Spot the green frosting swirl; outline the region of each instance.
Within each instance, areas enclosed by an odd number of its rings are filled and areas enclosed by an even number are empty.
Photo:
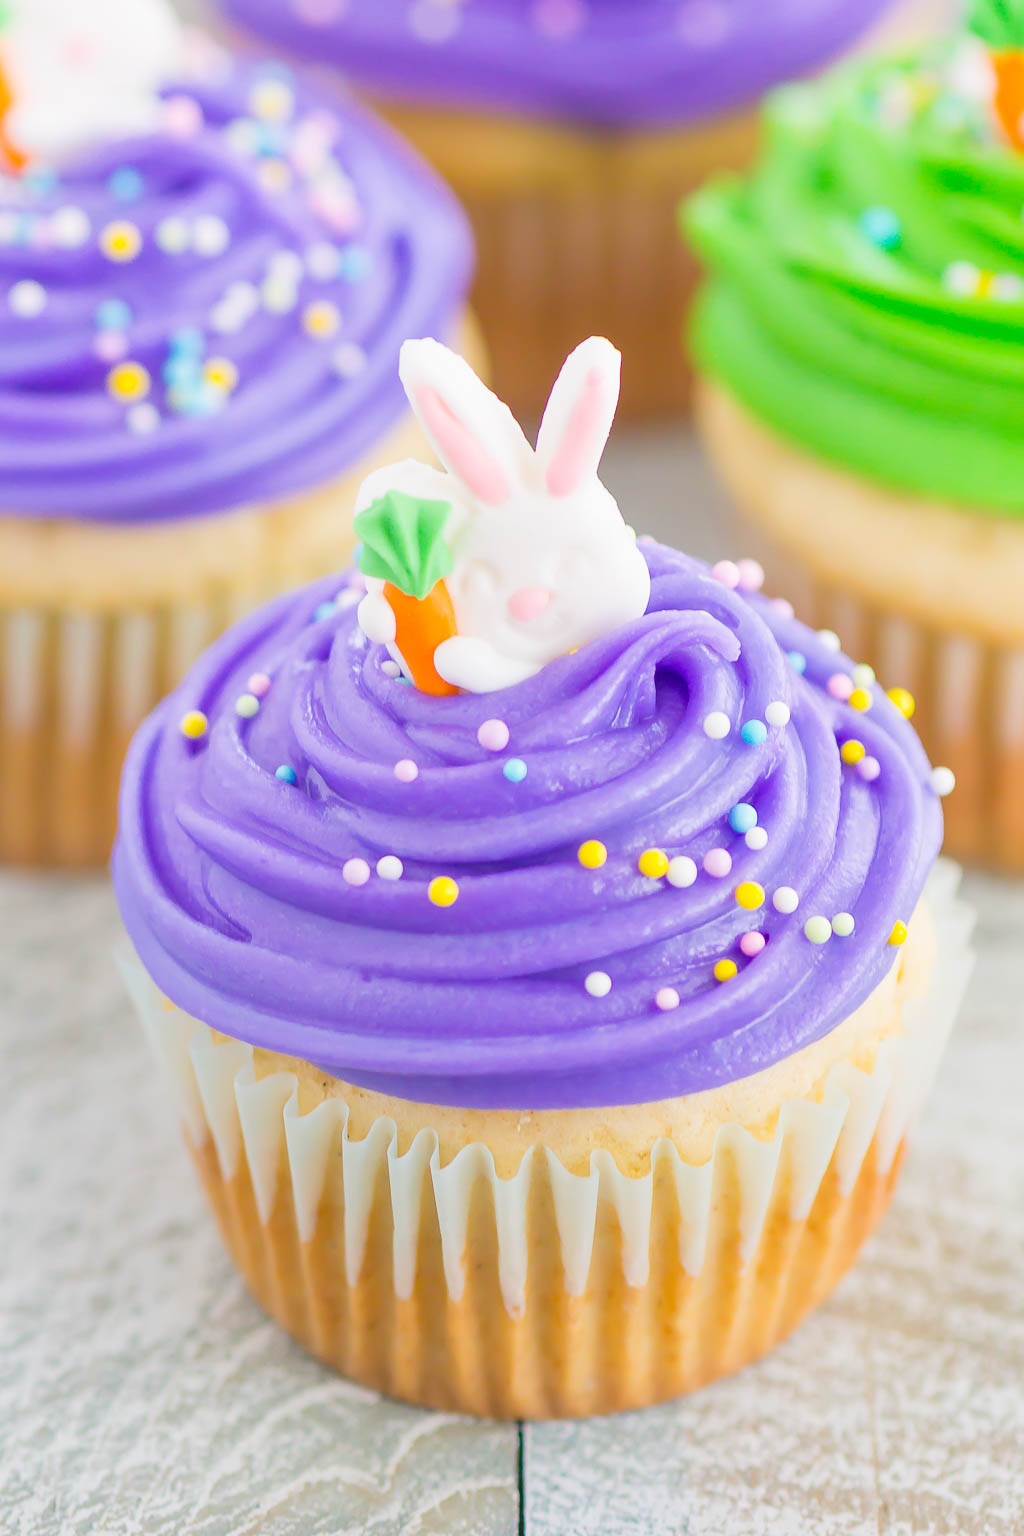
[[[749,179],[720,179],[684,208],[685,226],[711,273],[696,307],[692,338],[698,362],[765,424],[813,453],[893,487],[1003,514],[1024,515],[1024,158],[1001,142],[984,87],[984,53],[977,39],[962,39],[921,57],[845,67],[818,83],[777,92],[766,113],[767,138],[761,160]]]

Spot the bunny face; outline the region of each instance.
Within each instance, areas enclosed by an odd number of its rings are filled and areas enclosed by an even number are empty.
[[[0,35],[0,63],[10,100],[4,128],[12,143],[32,160],[59,161],[100,143],[151,131],[159,121],[159,89],[180,62],[183,33],[166,0],[15,0],[10,21]]]
[[[596,474],[618,399],[620,354],[603,338],[590,338],[570,356],[556,382],[533,450],[509,411],[475,376],[467,364],[435,341],[406,342],[399,367],[410,402],[447,472],[428,471],[432,492],[453,506],[445,533],[454,560],[447,581],[458,633],[438,647],[434,660],[438,673],[450,684],[474,692],[491,691],[525,679],[551,661],[644,613],[651,584],[646,563],[613,498]],[[374,475],[359,497],[363,505],[386,485],[408,489],[423,467],[406,465]],[[379,637],[386,628],[378,616],[373,628]]]

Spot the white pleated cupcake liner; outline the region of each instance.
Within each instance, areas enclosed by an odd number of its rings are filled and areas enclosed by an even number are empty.
[[[737,1123],[719,1127],[709,1161],[690,1166],[665,1137],[650,1147],[650,1170],[642,1177],[624,1175],[608,1150],[593,1151],[587,1174],[569,1172],[551,1147],[537,1146],[527,1151],[514,1177],[499,1178],[488,1146],[472,1143],[442,1166],[436,1132],[423,1128],[401,1154],[396,1122],[381,1116],[360,1141],[349,1137],[347,1105],[340,1099],[325,1100],[309,1113],[300,1114],[296,1075],[284,1071],[256,1080],[253,1048],[239,1041],[215,1039],[209,1028],[168,1004],[125,941],[117,956],[120,968],[160,1066],[168,1079],[186,1134],[198,1150],[212,1139],[222,1177],[229,1182],[247,1165],[261,1222],[269,1224],[281,1176],[289,1179],[300,1243],[312,1242],[327,1179],[340,1179],[343,1186],[346,1278],[351,1287],[359,1280],[379,1177],[385,1164],[393,1215],[394,1287],[400,1300],[413,1295],[422,1213],[430,1201],[437,1215],[448,1295],[457,1302],[464,1294],[470,1202],[478,1179],[486,1181],[493,1195],[501,1292],[510,1315],[519,1315],[525,1306],[528,1255],[527,1220],[533,1159],[547,1161],[567,1292],[578,1297],[586,1288],[601,1202],[610,1201],[620,1223],[624,1277],[633,1288],[647,1285],[655,1176],[667,1165],[679,1203],[680,1265],[693,1277],[703,1269],[717,1182],[729,1176],[739,1189],[740,1256],[746,1265],[758,1248],[778,1177],[786,1177],[791,1219],[805,1221],[830,1167],[843,1197],[851,1194],[872,1147],[879,1173],[887,1174],[930,1089],[971,972],[973,911],[957,897],[960,869],[942,859],[929,879],[924,898],[936,930],[937,956],[928,992],[904,1003],[903,1033],[886,1037],[869,1072],[843,1062],[830,1069],[820,1102],[798,1097],[782,1103],[773,1139],[760,1141]]]

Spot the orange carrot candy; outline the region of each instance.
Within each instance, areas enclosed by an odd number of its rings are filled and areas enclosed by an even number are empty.
[[[13,19],[13,12],[8,0],[0,0],[0,165],[6,166],[7,170],[21,170],[26,163],[26,158],[11,141],[7,129],[7,116],[14,103],[14,96],[4,64],[2,46],[2,34]]]
[[[384,594],[394,614],[396,623],[395,646],[414,685],[424,692],[437,695],[455,694],[458,690],[443,679],[436,670],[433,659],[437,646],[457,633],[454,610],[444,579],[453,569],[452,556],[442,534],[452,508],[449,502],[421,499],[398,490],[388,491],[355,517],[355,533],[362,543],[358,565],[363,575],[384,581]]]
[[[1024,150],[1024,0],[973,0],[968,26],[988,47],[995,78],[993,108],[998,122],[1011,144],[1019,150]]]

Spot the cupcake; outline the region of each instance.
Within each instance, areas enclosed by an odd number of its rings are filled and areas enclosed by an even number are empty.
[[[754,563],[712,567],[632,534],[597,473],[618,390],[618,353],[592,338],[563,367],[532,449],[510,413],[437,341],[406,343],[401,376],[444,472],[408,461],[372,475],[357,499],[362,569],[282,596],[226,634],[140,729],[126,762],[113,879],[127,934],[124,973],[176,1093],[188,1143],[230,1251],[252,1291],[294,1337],[347,1376],[397,1396],[447,1409],[508,1416],[578,1415],[638,1406],[697,1387],[768,1351],[834,1286],[884,1211],[967,977],[969,917],[955,899],[956,867],[940,862],[941,787],[907,718],[838,645],[759,593]]]
[[[609,329],[621,340],[628,360],[622,407],[632,415],[664,412],[683,403],[688,385],[678,350],[678,325],[694,275],[676,240],[674,211],[680,195],[714,168],[747,161],[755,139],[753,105],[764,88],[828,60],[881,16],[887,0],[779,0],[759,8],[738,0],[417,0],[222,0],[227,16],[286,50],[332,65],[361,86],[448,178],[471,214],[480,254],[476,304],[494,350],[497,387],[518,411],[539,416],[552,377],[574,340],[591,329]]]
[[[112,0],[71,8],[61,0],[14,0],[0,22],[0,650],[0,860],[75,865],[105,861],[114,836],[118,766],[135,727],[225,625],[278,590],[332,570],[345,543],[354,493],[370,468],[423,444],[395,377],[400,343],[427,328],[455,338],[470,274],[472,244],[462,214],[432,172],[365,111],[347,104],[328,110],[279,67],[238,66],[212,45],[183,32],[162,0]]]
[[[710,270],[692,335],[702,382],[700,416],[710,453],[739,506],[744,538],[817,623],[852,635],[867,662],[906,685],[901,695],[931,753],[950,765],[960,785],[946,827],[950,849],[1010,870],[1024,871],[1024,619],[1018,594],[1024,575],[1024,248],[1019,231],[1024,194],[1024,5],[975,6],[969,30],[909,56],[883,57],[842,70],[818,85],[785,90],[769,106],[764,156],[748,180],[725,180],[702,193],[688,210],[690,234]]]

